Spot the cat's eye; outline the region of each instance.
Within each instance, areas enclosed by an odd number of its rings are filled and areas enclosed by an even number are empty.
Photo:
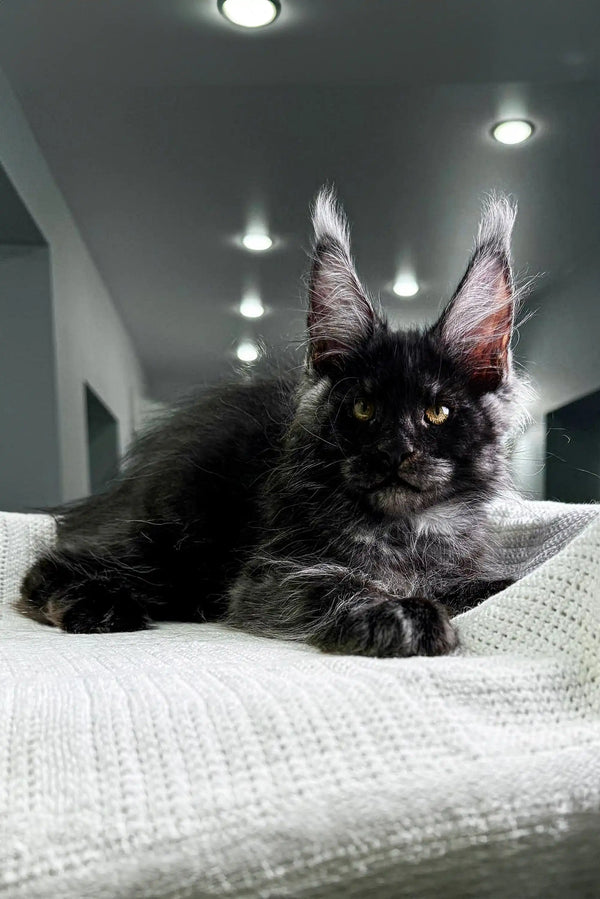
[[[355,402],[353,408],[353,414],[355,418],[361,421],[368,421],[373,418],[375,411],[375,407],[373,403],[364,398],[358,398]]]
[[[448,418],[450,414],[450,410],[447,406],[440,404],[436,404],[426,409],[424,414],[427,421],[432,424],[437,425],[443,424]]]

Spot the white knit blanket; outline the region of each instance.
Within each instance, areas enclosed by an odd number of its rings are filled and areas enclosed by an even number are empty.
[[[518,502],[495,511],[507,567],[525,578],[458,619],[462,649],[452,657],[387,660],[324,655],[308,647],[253,637],[213,625],[166,624],[146,633],[73,636],[18,617],[9,606],[37,545],[52,538],[53,524],[42,516],[0,515],[0,896],[44,899],[214,897],[461,897],[591,897],[600,895],[600,526],[597,508]]]

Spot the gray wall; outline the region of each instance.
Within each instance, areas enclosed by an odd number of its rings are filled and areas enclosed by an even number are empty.
[[[543,469],[546,453],[546,429],[544,419],[546,414],[574,400],[600,389],[600,247],[593,245],[584,252],[564,278],[545,289],[542,277],[540,289],[533,294],[527,305],[535,310],[535,315],[522,329],[518,350],[520,358],[531,374],[538,391],[538,398],[533,408],[534,425],[519,441],[515,458],[518,483],[533,496],[544,497],[544,480]]]
[[[61,499],[60,467],[52,309],[48,250],[44,247],[9,245],[0,245],[0,510],[23,511],[59,503]]]
[[[544,472],[546,449],[546,430],[543,414],[536,412],[534,420],[525,433],[517,440],[514,452],[512,469],[516,485],[524,495],[532,499],[544,499]]]
[[[89,490],[84,383],[88,383],[118,418],[123,451],[141,420],[144,385],[143,375],[133,344],[81,237],[71,214],[47,166],[20,106],[4,75],[0,71],[0,162],[48,244],[50,255],[57,398],[57,426],[59,438],[61,499],[68,500],[86,494]],[[4,423],[0,421],[0,427],[4,435]]]

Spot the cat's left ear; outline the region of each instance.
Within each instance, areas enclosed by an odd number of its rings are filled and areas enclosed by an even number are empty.
[[[308,363],[320,373],[333,373],[340,370],[345,358],[354,351],[372,334],[376,319],[375,311],[360,282],[352,261],[348,225],[332,191],[324,187],[318,195],[313,208],[314,248],[309,287],[308,334],[309,344]]]
[[[446,346],[449,355],[454,356],[466,371],[472,383],[483,391],[495,390],[510,374],[511,362],[510,341],[514,324],[516,297],[510,263],[510,240],[517,210],[506,197],[493,196],[488,202],[479,229],[475,248],[466,272],[454,296],[432,331]]]

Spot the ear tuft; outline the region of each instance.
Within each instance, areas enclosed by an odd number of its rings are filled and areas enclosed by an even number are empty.
[[[517,212],[517,206],[505,195],[491,192],[484,201],[483,214],[479,225],[476,243],[476,251],[486,248],[490,251],[499,254],[503,254],[510,260],[510,243]]]
[[[322,242],[334,241],[350,258],[350,235],[346,216],[339,205],[333,188],[324,185],[319,192],[314,202],[312,212],[312,219],[315,246]]]
[[[322,188],[313,206],[314,247],[309,289],[308,329],[309,343],[308,362],[316,370],[331,374],[343,367],[344,359],[356,350],[372,333],[375,321],[374,309],[356,274],[351,255],[349,231],[346,219],[331,188]]]

